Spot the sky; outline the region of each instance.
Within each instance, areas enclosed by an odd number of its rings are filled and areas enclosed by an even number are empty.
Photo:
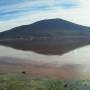
[[[90,26],[90,0],[0,0],[0,32],[11,29],[12,28],[19,26],[33,23],[37,21],[39,21],[45,19],[49,19],[58,18],[73,22],[78,24],[86,26]]]

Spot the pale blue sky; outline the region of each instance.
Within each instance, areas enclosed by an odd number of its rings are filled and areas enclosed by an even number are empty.
[[[0,0],[0,8],[1,6],[0,11],[0,20],[8,20],[17,18],[26,13],[31,12],[31,13],[34,12],[38,11],[39,12],[40,11],[45,12],[43,11],[48,11],[57,9],[61,8],[65,9],[69,9],[74,8],[78,6],[78,3],[74,2],[73,2],[70,0],[62,0],[64,1],[58,0],[43,0],[45,1],[41,0]]]
[[[25,24],[28,24],[39,20],[51,18],[60,18],[72,21],[76,21],[74,19],[74,10],[77,17],[78,14],[80,14],[79,9],[83,9],[84,11],[84,5],[83,5],[85,0],[0,0],[0,31],[8,30],[8,29],[18,26]],[[88,1],[90,0],[86,0]]]

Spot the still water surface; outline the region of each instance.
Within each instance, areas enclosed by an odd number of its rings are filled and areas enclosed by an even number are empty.
[[[68,69],[66,68],[70,69],[68,68],[73,68],[79,71],[79,74],[82,76],[80,77],[89,78],[90,80],[89,74],[90,76],[90,46],[87,46],[80,48],[74,50],[69,52],[62,55],[46,55],[40,54],[30,51],[26,51],[18,50],[8,47],[4,46],[0,46],[0,66],[3,63],[22,63],[26,64],[31,63],[37,65],[48,65],[56,67],[60,67],[63,68],[61,67]],[[12,59],[5,59],[7,58],[14,58]]]

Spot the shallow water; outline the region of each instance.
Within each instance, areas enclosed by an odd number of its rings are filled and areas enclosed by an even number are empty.
[[[65,72],[69,70],[69,69],[73,71],[75,70],[77,74],[78,72],[80,77],[81,77],[90,79],[89,74],[90,76],[90,46],[86,46],[81,48],[76,49],[72,51],[62,55],[46,55],[40,54],[30,51],[26,51],[18,50],[8,47],[4,46],[0,46],[0,66],[2,63],[9,64],[7,63],[11,64],[16,63],[30,64],[28,63],[39,66],[41,66],[45,67],[43,66],[50,67],[48,66],[52,67],[59,68],[63,70],[65,70]]]

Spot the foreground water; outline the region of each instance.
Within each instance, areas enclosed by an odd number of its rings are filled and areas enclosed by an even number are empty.
[[[26,51],[18,50],[8,47],[4,46],[0,46],[0,65],[5,64],[19,64],[17,63],[21,64],[21,63],[25,64],[29,64],[29,63],[35,66],[35,65],[39,67],[44,67],[53,68],[54,71],[54,67],[55,68],[59,68],[61,70],[62,68],[62,72],[59,73],[62,73],[63,71],[64,69],[64,73],[67,72],[71,75],[71,76],[76,73],[78,74],[78,78],[89,79],[90,79],[89,74],[90,76],[90,46],[86,46],[81,48],[76,49],[72,51],[62,55],[46,55],[40,54],[30,51]],[[53,71],[51,72],[55,72],[55,73],[57,72]],[[48,73],[48,68],[47,71]],[[55,69],[56,70],[58,69]]]

